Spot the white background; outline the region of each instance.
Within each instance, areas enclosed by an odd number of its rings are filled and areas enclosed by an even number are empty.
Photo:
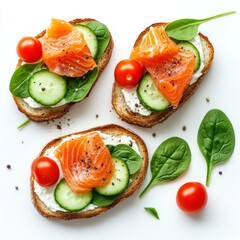
[[[240,2],[231,0],[206,0],[196,1],[184,0],[163,1],[157,0],[135,1],[110,1],[96,0],[82,1],[78,0],[56,1],[29,1],[25,0],[17,1],[8,0],[0,2],[0,40],[1,46],[0,67],[1,71],[0,84],[0,140],[1,144],[0,161],[0,239],[36,240],[60,239],[68,239],[72,240],[81,239],[115,240],[122,239],[161,239],[176,240],[185,239],[223,240],[228,239],[235,240],[239,239],[240,233],[239,223],[240,209],[240,155],[239,150],[240,128],[240,117],[239,100],[240,90],[239,57],[240,52],[239,44]],[[149,191],[144,198],[139,199],[140,190],[131,197],[111,210],[97,217],[85,220],[63,221],[52,221],[44,218],[34,208],[31,201],[29,181],[31,163],[45,144],[52,139],[61,135],[108,123],[116,123],[131,129],[137,133],[145,140],[151,158],[154,151],[160,143],[170,137],[176,136],[184,138],[188,143],[192,152],[192,159],[190,167],[186,173],[175,181],[156,186]],[[165,122],[149,129],[129,125],[119,120],[111,105],[111,93],[114,68],[118,61],[128,57],[134,42],[139,33],[146,27],[155,22],[170,21],[182,18],[203,18],[236,9],[236,14],[214,20],[200,26],[201,32],[208,36],[215,48],[215,57],[210,71],[194,96],[180,109]],[[48,123],[31,123],[21,130],[16,127],[27,118],[17,110],[8,89],[10,79],[17,63],[16,46],[19,39],[28,35],[36,35],[48,26],[52,17],[68,20],[89,17],[94,18],[106,24],[109,28],[114,39],[115,45],[111,61],[99,79],[89,97],[72,108],[68,114],[61,119]],[[184,183],[190,181],[197,181],[205,183],[206,169],[205,161],[197,146],[197,132],[201,121],[207,111],[214,108],[218,108],[225,112],[232,122],[236,135],[236,146],[233,154],[229,161],[217,166],[213,170],[210,186],[208,190],[209,198],[208,203],[204,211],[197,215],[188,215],[180,211],[176,205],[175,198],[178,188]],[[143,207],[155,207],[159,213],[160,221],[155,219],[145,211]],[[141,190],[145,187],[151,176],[149,170]],[[11,170],[7,169],[7,163],[12,166]],[[57,124],[61,125],[62,129],[57,129]],[[15,190],[15,186],[19,186],[19,191]],[[208,96],[211,102],[205,101]],[[186,131],[181,130],[186,125]],[[221,176],[218,171],[223,171]],[[155,133],[156,137],[151,136]]]

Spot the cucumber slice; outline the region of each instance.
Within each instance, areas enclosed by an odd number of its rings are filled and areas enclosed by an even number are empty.
[[[117,158],[113,158],[113,159],[115,166],[115,171],[113,176],[111,180],[106,186],[100,187],[96,187],[95,190],[100,194],[106,196],[116,195],[122,192],[127,188],[129,181],[129,171],[125,161],[122,160]]]
[[[51,106],[56,104],[61,101],[64,97],[66,93],[67,89],[67,85],[66,80],[62,77],[47,70],[42,70],[32,75],[29,81],[29,93],[32,98],[38,103],[45,106]]]
[[[180,41],[178,44],[178,46],[182,49],[187,50],[193,52],[195,59],[194,72],[196,72],[199,68],[201,64],[201,59],[200,54],[197,48],[191,43],[187,41]]]
[[[165,109],[169,107],[170,106],[170,102],[160,93],[157,87],[154,82],[149,73],[147,73],[142,79],[138,86],[137,91],[138,97],[142,105],[148,109],[154,111],[160,111]]]
[[[72,191],[65,180],[66,179],[62,179],[58,184],[54,192],[55,201],[63,208],[68,211],[73,212],[79,211],[83,209],[91,203],[92,199],[92,192],[84,193],[76,193]]]
[[[95,34],[92,29],[84,25],[78,24],[74,25],[84,36],[84,38],[88,46],[93,58],[95,58],[98,51],[98,43],[97,38]]]

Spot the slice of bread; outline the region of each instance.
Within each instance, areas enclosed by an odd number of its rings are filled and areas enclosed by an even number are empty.
[[[202,75],[198,78],[196,82],[188,86],[188,87],[185,91],[180,103],[178,107],[174,109],[171,107],[165,110],[157,112],[153,112],[148,116],[144,116],[138,113],[134,113],[129,107],[126,103],[125,99],[120,86],[114,83],[112,93],[112,104],[116,112],[120,117],[124,121],[129,122],[127,123],[138,125],[144,127],[151,127],[156,124],[164,121],[165,120],[182,106],[183,106],[186,101],[194,94],[200,84],[203,80],[205,75],[209,69],[214,56],[214,49],[211,43],[207,37],[200,33],[199,32],[200,39],[202,44],[204,57],[203,60],[205,66],[202,71]],[[156,27],[154,26],[164,27],[167,23],[155,23],[145,29],[138,37],[134,45],[134,47],[138,46],[141,41],[143,37],[150,28],[151,26]]]
[[[131,176],[131,180],[127,188],[110,206],[104,207],[98,207],[92,210],[83,211],[77,212],[69,212],[57,211],[55,212],[50,209],[42,202],[38,196],[35,191],[34,184],[34,179],[32,174],[30,178],[31,192],[33,203],[36,208],[39,212],[41,214],[45,217],[53,219],[59,219],[68,220],[82,218],[88,218],[93,217],[102,213],[110,209],[125,199],[130,196],[140,187],[142,183],[145,178],[148,166],[148,152],[146,146],[144,142],[138,135],[131,131],[118,125],[111,124],[97,127],[84,131],[75,133],[60,137],[49,142],[42,150],[38,156],[43,156],[46,151],[52,147],[57,146],[61,141],[65,137],[74,135],[79,134],[85,134],[89,132],[96,131],[100,131],[101,133],[105,133],[109,134],[113,136],[127,136],[134,140],[136,143],[143,161],[141,168],[138,172]]]
[[[75,103],[67,103],[61,106],[57,107],[49,107],[33,108],[21,98],[14,96],[13,97],[13,98],[19,110],[27,116],[27,117],[33,121],[39,122],[46,121],[61,117],[69,111],[69,108]],[[108,45],[104,53],[101,58],[97,61],[97,65],[99,70],[99,73],[98,78],[108,63],[111,57],[112,52],[114,45],[113,39],[110,32],[110,40]],[[83,19],[76,19],[69,22],[72,24],[78,24],[85,23],[91,21],[96,21],[95,19],[87,18]],[[45,30],[36,36],[36,38],[40,38],[44,35],[46,31]],[[22,64],[22,60],[19,60],[17,66],[18,67]]]

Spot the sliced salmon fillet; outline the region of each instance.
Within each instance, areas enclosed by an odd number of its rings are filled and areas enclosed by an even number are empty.
[[[140,43],[133,49],[130,57],[140,62],[145,66],[147,64],[154,64],[166,56],[173,55],[178,52],[178,47],[175,42],[170,39],[167,35],[163,28],[155,27],[150,27],[149,31],[143,37]]]
[[[75,139],[64,142],[55,150],[55,155],[60,162],[64,177],[71,189],[75,192],[79,193],[88,192],[92,190],[92,188],[99,186],[105,186],[111,179],[114,173],[114,163],[112,159],[109,151],[99,134],[96,132],[92,132]]]
[[[83,35],[80,31],[75,28],[69,23],[63,20],[56,19],[52,19],[50,26],[46,31],[46,33],[42,39],[43,56],[43,60],[49,70],[59,75],[73,77],[80,77],[86,74],[90,70],[94,69],[97,65],[91,54]]]
[[[177,108],[182,98],[184,92],[188,86],[192,77],[194,70],[194,62],[195,64],[194,54],[189,51],[184,50],[179,48],[176,43],[169,38],[165,32],[163,28],[155,27],[151,27],[147,33],[143,36],[142,40],[138,46],[134,48],[130,57],[142,63],[149,73],[154,80],[159,90],[169,101],[172,104],[173,108]]]

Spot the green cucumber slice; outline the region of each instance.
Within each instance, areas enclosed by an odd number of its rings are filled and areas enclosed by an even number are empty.
[[[61,101],[64,97],[66,93],[67,89],[67,85],[66,80],[62,77],[56,74],[44,69],[36,73],[30,78],[29,83],[29,93],[32,98],[38,103],[44,106],[51,106],[56,104]]]
[[[149,73],[148,73],[144,75],[139,84],[137,90],[138,97],[140,101],[141,104],[148,109],[154,111],[160,111],[165,109],[169,107],[170,106],[170,102],[160,93],[157,87],[154,82]]]
[[[98,43],[97,38],[95,34],[92,29],[86,26],[87,25],[75,24],[77,25],[73,25],[84,35],[84,38],[88,46],[93,58],[95,58],[97,54],[98,50]]]
[[[187,50],[193,52],[195,59],[194,72],[196,72],[199,68],[201,64],[201,59],[200,54],[198,50],[194,45],[194,44],[191,43],[187,41],[180,41],[178,44],[178,46],[182,49]]]
[[[65,180],[66,179],[62,179],[58,184],[56,188],[55,189],[54,194],[55,200],[59,205],[61,207],[68,211],[73,212],[79,211],[83,209],[91,203],[92,199],[92,192],[84,193],[76,193],[72,191]]]
[[[105,186],[101,187],[96,187],[95,190],[100,194],[106,196],[116,195],[122,192],[127,188],[129,181],[129,171],[125,161],[122,160],[117,158],[113,158],[113,159],[115,166],[115,171],[113,176],[109,183]]]

